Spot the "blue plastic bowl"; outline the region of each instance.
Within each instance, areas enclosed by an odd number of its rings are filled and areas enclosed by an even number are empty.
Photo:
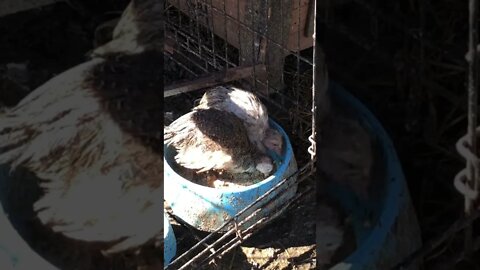
[[[169,221],[168,217],[165,212],[164,215],[164,267],[167,267],[168,265],[176,254],[176,240],[173,229]]]
[[[378,270],[389,269],[412,251],[421,246],[421,239],[419,226],[411,202],[401,165],[393,145],[388,135],[374,115],[358,100],[338,85],[331,83],[329,90],[333,98],[341,107],[348,108],[359,119],[361,123],[370,133],[379,149],[381,166],[384,171],[382,181],[374,184],[373,195],[369,202],[359,202],[352,192],[334,184],[329,187],[329,191],[352,217],[357,246],[356,250],[341,262],[330,269],[337,270]],[[368,221],[371,226],[365,226]]]
[[[164,146],[164,179],[165,183],[164,198],[172,209],[174,214],[190,225],[200,230],[207,231],[214,231],[219,228],[229,219],[233,217],[239,212],[269,190],[283,179],[291,175],[297,170],[297,166],[290,141],[284,130],[276,123],[270,119],[270,126],[280,132],[284,140],[284,151],[281,156],[281,163],[276,172],[272,175],[260,182],[246,187],[217,189],[196,184],[183,177],[174,171],[171,166],[175,163],[174,159],[175,151],[170,147]],[[243,224],[240,228],[247,228],[262,217],[269,216],[276,207],[290,199],[296,194],[297,186],[293,176],[289,181],[288,191],[276,197],[272,203],[267,206],[262,207],[258,215]],[[258,204],[242,214],[240,220],[249,215],[263,203]],[[267,199],[272,198],[288,186],[283,186],[267,196]],[[232,227],[225,227],[222,231],[230,229]]]

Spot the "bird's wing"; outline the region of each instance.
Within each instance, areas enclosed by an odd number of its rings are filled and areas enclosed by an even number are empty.
[[[204,109],[208,108],[212,108],[233,113],[242,120],[248,131],[250,140],[254,142],[261,142],[265,135],[265,133],[268,127],[268,114],[265,106],[255,94],[232,86],[220,86],[213,88],[206,91],[196,108]]]
[[[211,169],[222,170],[229,170],[232,166],[235,167],[236,157],[242,155],[249,155],[251,147],[245,128],[239,118],[230,113],[208,108],[207,110],[196,110],[186,114],[179,118],[166,128],[164,136],[166,143],[175,147],[177,151],[176,161],[182,166],[200,171],[206,171]]]
[[[51,226],[54,231],[62,233],[69,237],[88,241],[127,241],[113,251],[142,242],[147,238],[152,237],[163,227],[161,178],[163,175],[162,158],[157,152],[151,153],[149,148],[122,129],[105,109],[90,85],[85,85],[86,72],[91,71],[93,66],[102,61],[95,60],[74,68],[54,78],[33,92],[16,107],[8,111],[0,121],[0,162],[24,167],[41,179],[40,184],[45,190],[45,194],[34,206],[39,218],[42,222]]]
[[[17,106],[9,110],[0,117],[0,164],[7,163],[11,164],[13,168],[20,165],[25,166],[33,171],[48,164],[44,161],[51,155],[60,155],[64,147],[73,144],[82,130],[77,127],[82,126],[82,122],[88,122],[93,120],[97,117],[99,110],[98,102],[95,102],[93,95],[82,85],[85,73],[102,60],[92,60],[69,70],[52,79],[34,91],[20,102]],[[89,137],[81,139],[85,140]]]
[[[62,187],[58,188],[54,182],[48,182],[43,185],[47,190],[45,196],[35,203],[35,208],[41,221],[50,225],[53,231],[62,233],[68,237],[85,241],[120,241],[110,248],[106,253],[114,253],[139,246],[163,232],[163,217],[162,213],[163,201],[163,159],[160,155],[137,143],[132,142],[119,149],[122,153],[116,153],[117,157],[112,160],[106,157],[102,168],[94,168],[80,171],[72,177],[68,188]]]

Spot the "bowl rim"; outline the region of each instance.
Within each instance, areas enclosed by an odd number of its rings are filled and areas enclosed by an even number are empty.
[[[168,265],[171,261],[176,255],[176,237],[174,232],[173,227],[170,222],[167,215],[164,209],[164,237],[163,235],[164,241],[164,265]],[[167,260],[167,256],[165,255],[169,255],[169,260]],[[171,248],[166,248],[169,247]]]

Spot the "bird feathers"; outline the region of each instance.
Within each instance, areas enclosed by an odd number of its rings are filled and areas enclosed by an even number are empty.
[[[242,120],[247,130],[249,139],[263,152],[265,152],[262,142],[268,127],[268,115],[265,107],[256,95],[250,92],[230,86],[219,86],[206,91],[196,108],[201,109],[212,108],[233,113],[235,115]]]
[[[39,184],[45,191],[45,195],[35,203],[34,208],[41,222],[51,227],[53,231],[61,233],[71,238],[86,241],[105,241],[112,242],[112,247],[107,252],[117,252],[140,245],[161,232],[163,225],[162,206],[163,158],[147,141],[139,138],[143,136],[152,139],[158,135],[144,134],[152,131],[141,124],[155,118],[155,114],[137,117],[135,109],[129,111],[131,117],[139,120],[128,127],[140,124],[141,128],[130,128],[129,131],[143,131],[140,135],[125,130],[124,119],[114,116],[115,110],[108,110],[105,105],[110,99],[104,89],[109,88],[102,84],[92,84],[91,77],[101,76],[107,84],[109,73],[96,70],[110,60],[95,59],[71,69],[52,79],[34,91],[15,107],[9,110],[0,118],[0,163],[9,163],[13,171],[17,167],[23,167],[34,173],[40,179]],[[128,99],[129,93],[125,94],[125,84],[117,83],[115,89],[122,94],[117,95],[117,100]],[[131,75],[137,75],[133,70],[139,66],[126,65],[123,69]],[[131,88],[131,92],[142,90]],[[156,115],[162,114],[160,109]]]
[[[223,170],[232,172],[255,171],[255,161],[260,154],[251,143],[248,138],[246,130],[241,120],[232,113],[222,111],[214,109],[197,109],[182,116],[165,128],[164,138],[167,145],[172,145],[177,151],[176,160],[180,165],[190,169],[194,169],[200,172],[211,170]]]

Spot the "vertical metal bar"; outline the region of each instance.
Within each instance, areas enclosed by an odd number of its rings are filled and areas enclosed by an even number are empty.
[[[476,156],[477,152],[477,138],[476,134],[477,118],[478,108],[477,110],[478,95],[477,90],[478,68],[476,47],[478,43],[477,32],[477,19],[478,9],[477,0],[469,0],[469,35],[467,60],[468,64],[468,139],[471,150]],[[478,165],[470,159],[467,159],[467,185],[478,191],[479,171]],[[468,255],[471,251],[472,243],[472,225],[470,224],[465,231],[465,251]],[[469,198],[465,197],[465,212],[466,216],[471,216],[472,208],[473,201]]]
[[[313,70],[312,101],[312,132],[311,137],[312,145],[311,154],[312,166],[314,169],[316,157],[316,140],[317,142],[316,115],[318,110],[317,105],[318,107],[319,102],[317,102],[318,97],[316,94],[320,86],[320,82],[319,81],[321,77],[320,73],[319,66],[320,61],[324,61],[319,53],[319,48],[320,46],[318,38],[319,36],[319,15],[320,11],[319,2],[321,0],[315,0],[314,7],[315,5],[314,17],[313,50]]]
[[[319,2],[323,0],[315,0],[314,24],[313,43],[314,41],[313,60],[313,75],[312,98],[312,133],[309,139],[312,144],[312,149],[309,151],[315,167],[312,167],[312,171],[315,171],[319,172],[318,165],[319,160],[316,155],[317,146],[321,139],[320,125],[328,114],[330,110],[330,98],[327,91],[329,82],[328,71],[327,65],[325,61],[325,56],[321,46],[321,42],[326,43],[322,38],[321,16],[323,12]],[[325,182],[321,180],[323,177],[317,177],[316,185],[317,191],[317,198],[322,196],[326,192]]]

